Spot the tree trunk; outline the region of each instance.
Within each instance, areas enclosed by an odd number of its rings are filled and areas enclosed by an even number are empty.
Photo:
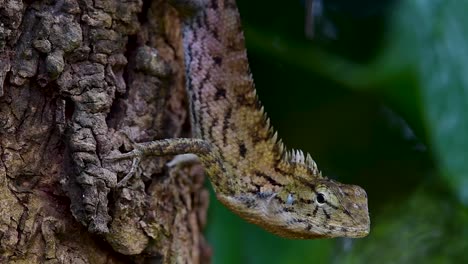
[[[143,160],[136,174],[123,187],[117,188],[117,182],[128,173],[132,161],[104,161],[107,157],[132,150],[132,142],[142,142],[161,138],[190,136],[187,121],[180,23],[177,13],[166,1],[110,0],[50,0],[36,1],[0,0],[0,253],[0,263],[147,263],[205,263],[209,261],[209,251],[202,234],[208,202],[208,193],[203,187],[203,170],[197,165],[183,168],[169,169],[164,166],[168,159],[164,157]]]

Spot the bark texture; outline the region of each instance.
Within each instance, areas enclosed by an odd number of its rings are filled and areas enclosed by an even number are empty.
[[[54,0],[34,1],[0,0],[0,263],[148,263],[205,263],[209,261],[209,251],[202,234],[208,202],[208,193],[203,187],[203,169],[196,165],[173,169],[164,167],[169,158],[155,158],[142,161],[139,172],[122,188],[116,188],[116,184],[129,170],[131,161],[104,162],[105,157],[132,149],[132,143],[164,138],[189,136],[185,96],[180,23],[177,12],[166,1],[110,0]]]

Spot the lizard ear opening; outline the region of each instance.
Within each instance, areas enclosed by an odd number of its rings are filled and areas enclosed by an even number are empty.
[[[290,193],[287,198],[286,205],[292,205],[294,201],[295,200],[293,195]]]

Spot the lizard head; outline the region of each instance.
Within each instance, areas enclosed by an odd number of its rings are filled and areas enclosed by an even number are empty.
[[[218,195],[218,199],[229,208],[247,220],[277,235],[288,238],[297,239],[344,237],[358,238],[366,236],[369,232],[370,224],[367,201],[367,195],[363,188],[355,185],[347,185],[325,178],[318,178],[311,184],[296,184],[278,192],[258,193],[244,193],[234,197]]]
[[[354,238],[363,237],[369,233],[370,223],[367,200],[367,195],[364,189],[356,185],[350,185],[344,184],[325,178],[321,178],[316,181],[314,185],[308,185],[313,190],[307,194],[303,192],[298,194],[299,198],[296,204],[296,209],[291,217],[304,221],[306,225],[304,237],[350,237]]]
[[[313,184],[300,184],[279,193],[277,199],[273,199],[265,207],[265,217],[272,219],[269,224],[271,227],[267,229],[283,237],[301,239],[343,237],[358,238],[368,235],[370,227],[370,223],[367,200],[367,195],[364,189],[358,186],[344,184],[325,178],[314,179]]]

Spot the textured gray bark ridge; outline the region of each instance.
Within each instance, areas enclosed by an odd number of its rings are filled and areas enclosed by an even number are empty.
[[[16,0],[0,0],[0,263],[142,263],[152,259],[159,263],[198,263],[208,261],[209,251],[202,234],[209,197],[203,186],[203,170],[197,165],[183,168],[167,169],[164,165],[170,157],[144,160],[139,171],[123,188],[116,188],[117,182],[128,172],[131,161],[103,162],[105,157],[131,150],[132,143],[176,136],[188,136],[184,89],[180,29],[177,12],[164,1],[72,0],[51,0],[23,2]]]

